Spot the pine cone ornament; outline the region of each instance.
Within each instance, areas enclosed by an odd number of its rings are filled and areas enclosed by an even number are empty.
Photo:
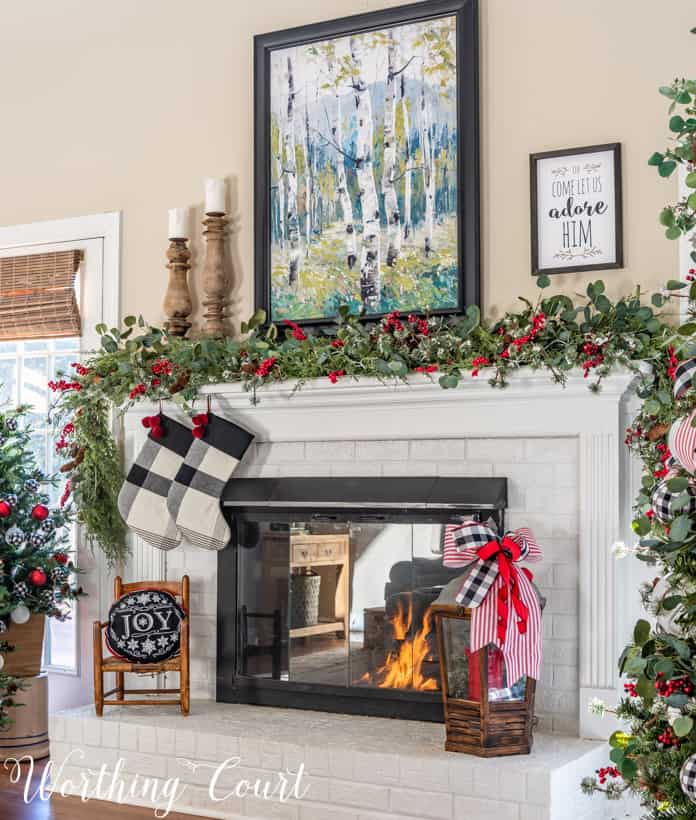
[[[8,626],[5,620],[4,619],[0,619],[0,634],[2,634],[6,632],[8,628]]]
[[[13,592],[15,597],[24,600],[29,594],[29,590],[28,585],[24,582],[20,582],[14,585]]]
[[[30,478],[25,482],[24,487],[27,492],[31,493],[35,493],[38,491],[40,484],[36,479]]]
[[[25,535],[24,531],[15,525],[14,525],[8,529],[4,536],[5,540],[8,545],[18,547],[25,541]]]
[[[36,547],[40,547],[44,545],[46,541],[48,534],[44,533],[40,530],[38,530],[32,534],[30,538],[30,542],[31,546]]]
[[[67,578],[69,574],[68,570],[64,566],[59,566],[51,569],[51,579],[54,584],[62,584]]]
[[[55,528],[55,522],[49,517],[41,523],[40,528],[44,533],[51,533]]]
[[[6,497],[6,501],[13,507],[17,506],[19,500],[17,495],[15,494],[8,494]]]
[[[12,418],[5,418],[5,428],[12,432],[16,431],[18,426],[16,419]]]
[[[40,600],[43,604],[48,605],[52,605],[54,597],[53,589],[42,589],[39,595]]]

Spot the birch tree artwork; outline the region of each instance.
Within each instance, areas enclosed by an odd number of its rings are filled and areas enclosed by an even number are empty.
[[[270,145],[271,319],[296,321],[331,318],[345,304],[352,311],[376,316],[393,311],[453,310],[459,302],[457,186],[458,182],[457,77],[455,17],[445,17],[275,50],[271,56]]]

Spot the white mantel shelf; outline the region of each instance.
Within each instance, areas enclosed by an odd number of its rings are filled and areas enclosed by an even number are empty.
[[[301,441],[360,438],[375,439],[409,436],[420,438],[441,438],[450,435],[484,436],[519,435],[577,435],[581,433],[616,432],[616,414],[620,405],[630,401],[635,374],[627,370],[618,370],[604,379],[600,393],[590,391],[591,380],[577,371],[570,371],[565,385],[554,383],[547,372],[522,370],[511,374],[506,388],[494,388],[487,382],[493,371],[482,370],[476,379],[466,373],[457,389],[442,389],[435,379],[413,374],[407,383],[385,383],[373,378],[355,380],[345,377],[332,385],[327,378],[309,380],[300,385],[295,381],[269,384],[256,392],[256,399],[238,383],[210,385],[200,389],[201,396],[211,395],[212,406],[256,434],[258,441],[274,440]],[[132,423],[157,411],[157,404],[143,402],[127,413]],[[182,418],[174,401],[164,403],[164,411]],[[199,399],[197,407],[204,408],[204,399]]]

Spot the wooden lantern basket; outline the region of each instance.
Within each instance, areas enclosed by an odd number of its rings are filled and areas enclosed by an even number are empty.
[[[535,681],[527,676],[524,699],[505,701],[489,701],[488,660],[488,648],[484,647],[477,652],[480,689],[480,700],[454,698],[449,696],[449,685],[442,624],[443,617],[471,620],[471,610],[456,606],[435,604],[431,608],[437,631],[446,732],[446,751],[467,753],[483,757],[489,757],[524,754],[530,753],[533,741]]]

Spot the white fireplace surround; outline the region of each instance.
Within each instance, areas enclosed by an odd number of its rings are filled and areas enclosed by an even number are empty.
[[[573,448],[572,470],[577,469],[577,481],[564,492],[575,493],[578,565],[577,630],[579,641],[573,697],[568,701],[578,720],[565,723],[585,738],[607,738],[611,726],[588,713],[587,704],[593,696],[614,703],[621,686],[615,664],[640,610],[637,588],[642,576],[638,562],[627,560],[618,566],[610,548],[616,540],[631,540],[631,504],[637,487],[637,467],[623,443],[625,431],[639,405],[631,389],[635,375],[619,370],[603,381],[601,392],[594,394],[581,373],[571,372],[564,387],[550,381],[547,373],[523,372],[513,375],[506,389],[491,388],[483,370],[477,379],[467,376],[459,389],[445,390],[426,377],[411,378],[408,384],[383,384],[376,380],[341,380],[333,386],[327,379],[308,381],[298,391],[296,383],[279,383],[258,392],[256,405],[240,385],[213,385],[203,391],[211,396],[212,408],[255,433],[255,450],[243,475],[330,474],[329,464],[342,475],[438,474],[457,475],[457,461],[446,461],[459,446],[491,453],[490,461],[520,463],[531,450],[548,464],[570,460],[563,455]],[[215,556],[186,546],[169,553],[157,551],[135,538],[133,558],[125,573],[131,579],[177,576],[197,565],[208,578],[197,591],[194,577],[192,677],[201,694],[214,699],[215,603]],[[124,420],[126,462],[133,460],[147,433],[139,422],[158,408],[142,403],[128,412]],[[399,460],[399,447],[416,445],[423,461]],[[549,492],[548,511],[537,509],[537,516],[552,515],[555,493]],[[164,412],[182,418],[175,402],[165,405]],[[463,474],[476,474],[476,463],[465,465]],[[311,448],[315,460],[300,462]],[[390,468],[379,466],[380,458],[386,458]]]

